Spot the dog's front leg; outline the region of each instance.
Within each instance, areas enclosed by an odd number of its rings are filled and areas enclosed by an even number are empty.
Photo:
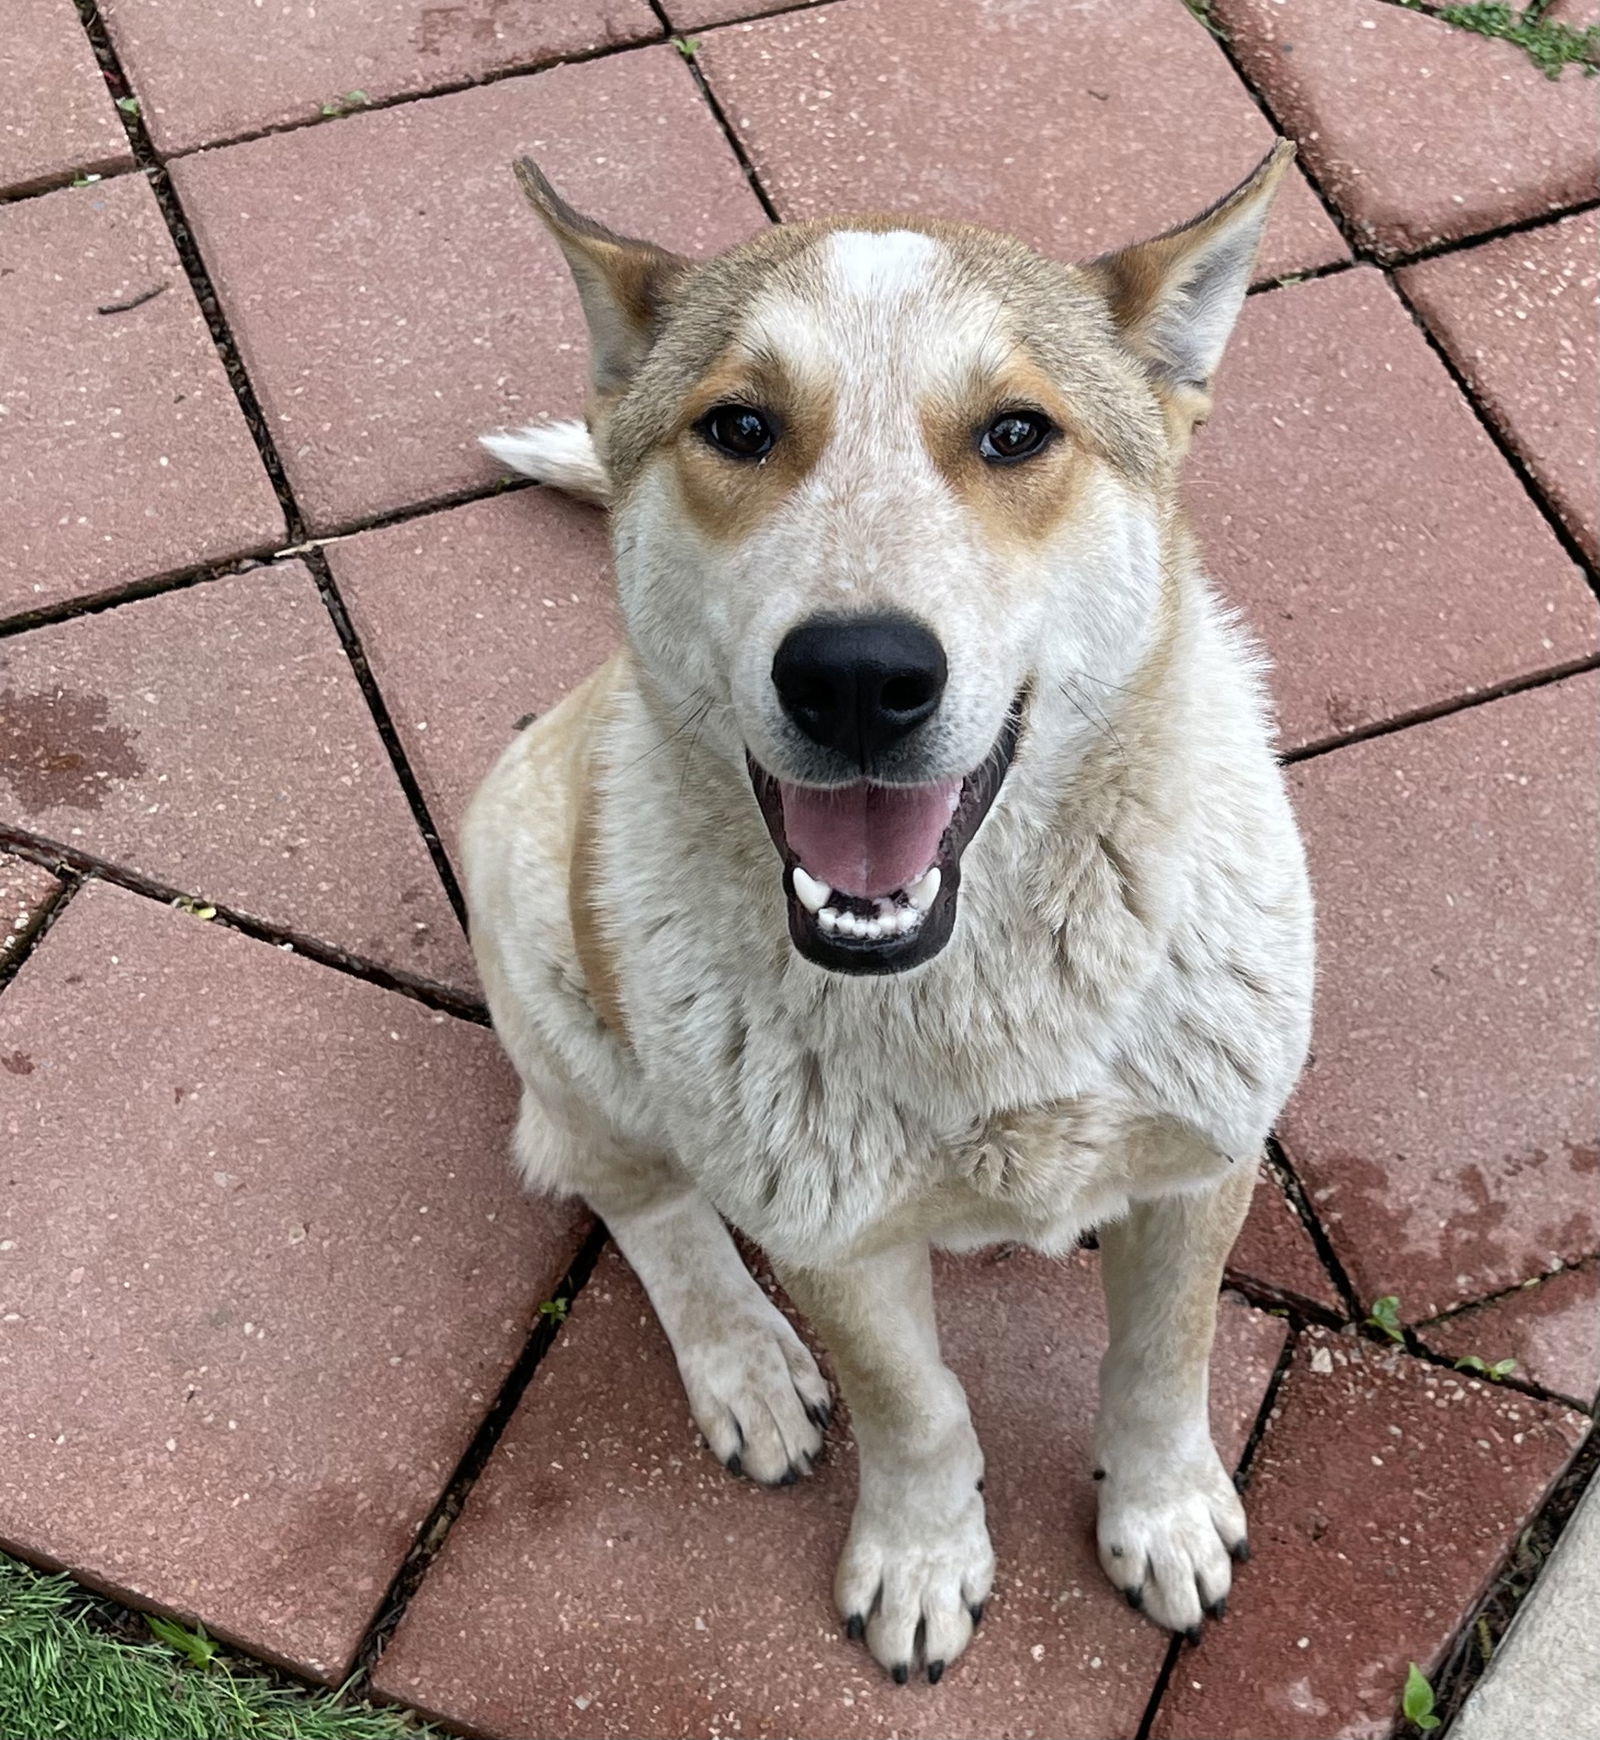
[[[994,1566],[982,1498],[983,1459],[960,1383],[941,1359],[934,1313],[928,1246],[917,1243],[824,1270],[787,1268],[781,1276],[792,1297],[815,1325],[832,1355],[850,1412],[859,1456],[859,1497],[835,1583],[835,1599],[850,1636],[864,1637],[872,1655],[902,1683],[921,1662],[934,1682],[967,1645],[991,1586]]]
[[[1176,1194],[1136,1204],[1124,1220],[1100,1228],[1101,1265],[1110,1326],[1110,1347],[1102,1362],[1095,1473],[1099,1489],[1098,1543],[1102,1567],[1131,1603],[1164,1627],[1197,1635],[1203,1613],[1221,1618],[1231,1582],[1231,1560],[1247,1557],[1246,1521],[1236,1490],[1212,1443],[1208,1413],[1208,1379],[1218,1291],[1226,1258],[1249,1205],[1257,1167],[1240,1161],[1220,1183],[1201,1192]]]

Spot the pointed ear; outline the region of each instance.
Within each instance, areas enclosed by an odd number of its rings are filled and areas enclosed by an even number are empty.
[[[665,295],[674,280],[689,269],[689,262],[646,241],[620,236],[573,209],[556,191],[532,160],[525,157],[515,160],[514,171],[522,190],[561,248],[576,284],[590,335],[592,385],[597,397],[612,397],[626,386],[654,341]]]
[[[1104,296],[1125,339],[1146,364],[1157,383],[1191,408],[1193,421],[1202,418],[1209,407],[1209,386],[1246,295],[1265,223],[1276,189],[1296,154],[1293,143],[1282,140],[1246,181],[1194,220],[1153,239],[1136,244],[1094,261],[1083,269]]]

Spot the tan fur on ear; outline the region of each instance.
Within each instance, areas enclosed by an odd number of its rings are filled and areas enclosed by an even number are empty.
[[[674,280],[689,269],[689,262],[647,241],[619,235],[569,206],[531,159],[522,156],[513,163],[514,172],[525,195],[560,246],[576,283],[591,338],[591,377],[595,394],[604,400],[625,388],[653,342],[665,298]]]
[[[1275,193],[1297,152],[1293,143],[1281,140],[1243,183],[1193,220],[1156,237],[1101,257],[1083,268],[1084,275],[1102,293],[1129,346],[1140,357],[1186,427],[1203,420],[1210,407],[1209,386],[1248,289],[1266,219]]]

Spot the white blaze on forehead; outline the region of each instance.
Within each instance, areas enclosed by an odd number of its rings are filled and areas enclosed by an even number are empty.
[[[913,231],[898,230],[885,232],[841,231],[829,235],[822,248],[828,288],[843,297],[865,299],[893,299],[928,287],[943,247],[931,236]]]

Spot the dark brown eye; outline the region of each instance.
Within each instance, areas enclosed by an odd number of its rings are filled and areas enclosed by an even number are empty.
[[[742,460],[759,460],[770,452],[776,441],[776,431],[772,422],[765,414],[748,406],[726,404],[712,407],[696,424],[697,431],[709,444],[730,457]]]
[[[985,459],[995,463],[1011,463],[1025,459],[1040,451],[1056,432],[1055,425],[1041,413],[1020,410],[1005,412],[994,420],[983,433],[979,442],[979,452]]]

